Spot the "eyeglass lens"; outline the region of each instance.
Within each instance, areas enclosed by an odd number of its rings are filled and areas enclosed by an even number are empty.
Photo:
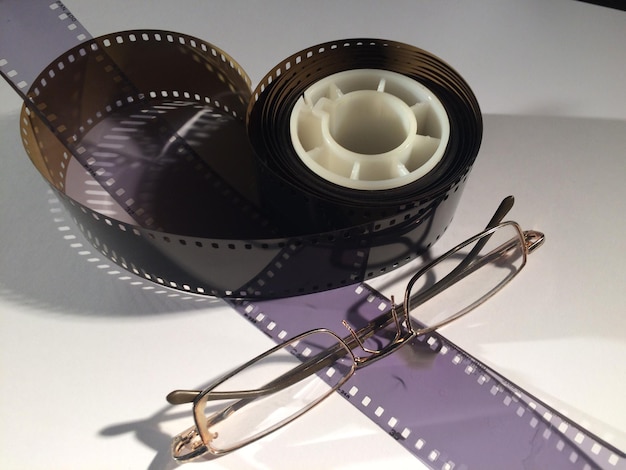
[[[196,421],[203,440],[212,453],[221,453],[231,451],[263,436],[294,419],[325,398],[345,382],[354,372],[354,360],[352,354],[337,337],[327,331],[313,331],[297,341],[288,342],[268,355],[258,359],[233,376],[221,382],[207,393],[196,407]],[[254,396],[212,400],[218,392],[232,392],[237,391],[259,391]],[[310,373],[313,368],[316,374]]]
[[[411,317],[424,327],[436,327],[441,326],[465,314],[486,300],[515,276],[525,263],[525,253],[522,233],[516,224],[504,224],[488,234],[462,247],[457,251],[444,258],[423,273],[410,288],[408,295],[411,300]]]

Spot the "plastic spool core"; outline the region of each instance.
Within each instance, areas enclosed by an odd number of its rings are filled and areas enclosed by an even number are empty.
[[[330,75],[310,86],[296,103],[290,117],[291,140],[297,155],[309,169],[321,177],[335,184],[353,189],[376,190],[396,188],[418,180],[434,168],[444,154],[450,134],[450,125],[444,106],[430,90],[420,83],[399,73],[375,69],[357,69]]]

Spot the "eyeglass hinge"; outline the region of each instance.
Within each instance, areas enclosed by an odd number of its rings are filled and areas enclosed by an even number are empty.
[[[524,231],[524,240],[528,253],[530,253],[543,244],[545,240],[545,235],[541,232],[533,230]]]

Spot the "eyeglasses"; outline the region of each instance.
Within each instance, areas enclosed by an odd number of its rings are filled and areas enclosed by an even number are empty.
[[[178,390],[171,392],[166,399],[172,404],[193,403],[194,426],[176,436],[173,441],[172,452],[174,459],[184,461],[209,453],[216,456],[236,450],[267,435],[301,416],[342,386],[359,369],[392,353],[415,338],[433,333],[437,329],[462,317],[496,293],[526,265],[527,256],[544,242],[544,234],[534,231],[523,231],[516,222],[500,222],[513,205],[511,196],[503,201],[484,231],[463,242],[420,269],[408,281],[402,305],[396,306],[393,300],[389,309],[356,331],[344,320],[348,333],[344,338],[325,328],[307,331],[269,350],[224,376],[202,391]]]

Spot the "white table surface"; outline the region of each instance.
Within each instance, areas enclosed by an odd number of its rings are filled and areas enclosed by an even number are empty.
[[[536,1],[339,1],[126,1],[66,0],[66,4],[93,35],[138,28],[168,29],[201,37],[229,52],[257,83],[270,68],[291,53],[320,42],[349,37],[380,37],[410,43],[435,53],[455,67],[473,87],[485,115],[484,142],[452,226],[436,247],[437,252],[480,230],[501,198],[513,193],[518,201],[510,216],[526,227],[545,231],[547,243],[530,258],[527,268],[507,289],[463,321],[442,333],[490,366],[622,450],[626,449],[626,288],[624,272],[626,264],[626,55],[626,13],[571,0]],[[0,467],[6,469],[175,468],[169,456],[170,437],[191,423],[190,408],[169,408],[163,397],[173,388],[199,386],[271,345],[271,341],[221,301],[149,292],[147,281],[122,274],[109,274],[102,260],[73,226],[23,152],[16,123],[21,102],[5,82],[0,83],[0,350]],[[189,468],[324,468],[359,469],[395,466],[417,468],[417,460],[340,397],[334,396],[300,420],[263,440],[222,458],[193,464]],[[397,292],[398,271],[374,282],[387,294]]]

